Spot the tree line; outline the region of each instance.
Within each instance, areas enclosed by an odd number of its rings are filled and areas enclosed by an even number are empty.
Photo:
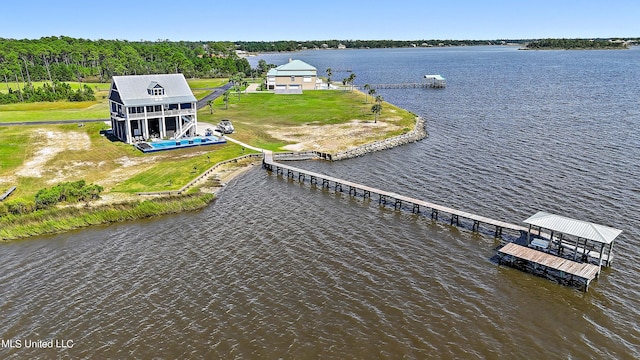
[[[4,81],[10,93],[8,99],[25,101],[39,91],[55,97],[60,97],[54,82],[74,81],[83,82],[107,82],[115,75],[125,75],[167,73],[182,73],[187,77],[224,77],[239,73],[251,75],[251,69],[247,60],[236,55],[236,44],[229,42],[172,42],[164,40],[153,42],[148,41],[132,42],[124,40],[91,40],[60,36],[21,40],[0,38],[0,81]],[[51,89],[33,89],[31,84],[36,81],[49,81]],[[9,82],[21,84],[22,89],[10,89]],[[82,87],[81,94],[87,94]],[[5,102],[9,100],[4,96]]]
[[[172,42],[164,40],[153,42],[149,41],[131,42],[124,40],[91,40],[74,38],[63,36],[53,36],[33,40],[27,39],[18,40],[0,38],[0,77],[7,75],[9,82],[17,78],[26,82],[37,81],[76,81],[80,79],[87,81],[107,82],[115,75],[125,75],[167,73],[182,73],[187,77],[223,77],[242,72],[249,75],[251,70],[247,60],[237,56],[235,44],[228,42]]]
[[[23,88],[19,87],[16,91],[9,86],[7,93],[0,93],[0,104],[8,104],[22,102],[37,102],[46,101],[50,102],[62,100],[71,101],[91,101],[95,100],[95,93],[89,86],[85,84],[80,88],[74,91],[69,84],[54,80],[51,84],[45,83],[40,87],[34,87],[33,84],[25,84]]]
[[[542,39],[530,42],[526,44],[525,49],[624,49],[628,48],[628,43],[620,39],[616,40],[604,39],[554,39],[551,38],[547,39]]]
[[[268,52],[295,51],[307,49],[337,48],[340,44],[347,48],[359,49],[368,48],[389,48],[412,47],[464,46],[483,45],[492,45],[508,43],[524,43],[526,40],[425,40],[337,40],[294,41],[240,41],[236,42],[237,48],[249,52]]]

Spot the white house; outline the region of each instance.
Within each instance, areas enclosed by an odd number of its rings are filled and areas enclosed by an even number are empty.
[[[272,90],[311,90],[316,89],[317,75],[317,69],[311,65],[299,60],[290,60],[287,64],[281,65],[275,68],[270,69],[267,74],[267,89]]]
[[[197,127],[197,118],[196,99],[182,74],[156,74],[149,75],[113,76],[109,97],[109,103],[113,133],[117,138],[127,143],[133,143],[153,138],[176,138],[195,136]]]

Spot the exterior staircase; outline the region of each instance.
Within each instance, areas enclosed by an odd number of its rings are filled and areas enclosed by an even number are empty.
[[[182,126],[182,130],[174,134],[173,139],[179,139],[183,137],[188,131],[192,129],[196,126],[196,122],[189,118],[185,116],[181,116],[181,120],[185,121],[184,122]]]

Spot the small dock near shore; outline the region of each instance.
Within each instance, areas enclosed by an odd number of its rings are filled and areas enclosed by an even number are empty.
[[[425,82],[415,83],[398,83],[376,84],[369,84],[369,89],[400,89],[423,88],[430,88],[441,89],[446,87],[446,79],[440,75],[426,75],[423,77],[427,80]],[[364,85],[356,85],[354,86],[360,90],[364,90]]]
[[[500,239],[503,245],[498,251],[498,263],[508,265],[541,276],[555,279],[559,283],[572,286],[578,285],[586,292],[591,281],[598,277],[602,266],[610,266],[612,257],[613,241],[622,231],[617,229],[542,212],[536,214],[525,221],[530,226],[526,227],[498,220],[364,185],[280,163],[275,161],[271,151],[263,151],[263,168],[282,176],[303,182],[308,179],[310,184],[340,192],[348,192],[349,196],[359,196],[365,199],[370,199],[375,195],[378,199],[378,204],[384,206],[392,206],[397,210],[411,210],[413,214],[427,213],[434,221],[443,216],[448,219],[450,225],[460,226],[461,219],[470,223],[472,232],[480,232],[481,226],[488,227],[495,237]],[[504,240],[503,229],[516,233],[516,240]],[[575,243],[567,242],[570,236],[576,237]],[[289,154],[281,160],[296,159]],[[543,233],[543,229],[551,231]]]

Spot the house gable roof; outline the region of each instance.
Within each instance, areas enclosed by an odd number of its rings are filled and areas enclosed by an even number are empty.
[[[180,103],[191,102],[195,102],[196,100],[183,75],[184,74],[154,74],[152,75],[143,75],[113,76],[112,80],[113,84],[109,99],[127,106],[141,106],[153,104]],[[151,95],[147,92],[150,88],[164,87],[164,95],[158,96]]]
[[[317,69],[311,65],[300,60],[292,60],[292,61],[269,70],[267,74],[269,76],[317,76]]]

